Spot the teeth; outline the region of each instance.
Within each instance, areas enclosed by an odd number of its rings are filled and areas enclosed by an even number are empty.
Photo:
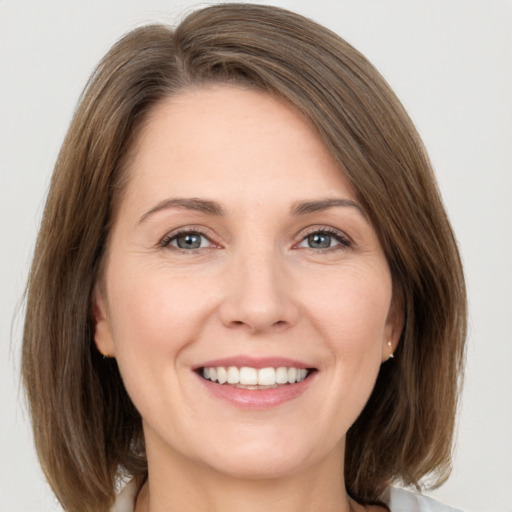
[[[216,371],[217,375],[217,381],[221,384],[225,384],[223,383],[227,382],[227,372],[225,368],[223,367],[217,367]]]
[[[276,383],[279,384],[286,384],[288,381],[288,369],[284,367],[278,367],[276,371]]]
[[[222,367],[215,367],[203,368],[202,374],[205,379],[222,384],[249,386],[256,388],[259,386],[272,386],[297,383],[303,381],[309,373],[307,369],[290,367],[291,368],[283,367],[274,368],[270,367],[258,369],[250,367],[244,367],[238,368],[233,366],[228,368]]]
[[[258,370],[257,380],[259,385],[270,386],[276,384],[276,370],[273,368],[265,368]]]
[[[238,384],[239,382],[239,372],[238,368],[234,367],[229,367],[227,370],[227,383],[230,384]]]
[[[245,385],[254,385],[258,384],[258,371],[254,368],[246,367],[242,367],[239,372],[239,380],[240,384]]]
[[[307,370],[305,369],[299,369],[298,372],[297,378],[297,382],[300,382],[306,378],[307,374]],[[211,376],[211,372],[210,374],[210,378],[212,378]]]

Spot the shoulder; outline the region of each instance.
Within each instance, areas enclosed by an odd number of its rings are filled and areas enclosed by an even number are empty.
[[[118,495],[114,504],[110,511],[111,512],[134,512],[134,507],[135,497],[137,490],[136,483],[132,481],[125,485],[121,491]]]
[[[408,490],[397,488],[390,488],[387,499],[387,503],[390,508],[391,512],[463,512],[463,511],[443,504],[431,498],[417,494]]]

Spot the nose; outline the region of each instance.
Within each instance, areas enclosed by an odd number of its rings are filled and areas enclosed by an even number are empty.
[[[225,293],[219,309],[221,319],[224,325],[231,328],[240,328],[252,333],[259,333],[285,329],[295,324],[299,317],[299,310],[298,305],[293,296],[293,283],[282,259],[270,250],[240,254],[233,256],[233,260],[229,266],[224,286]]]

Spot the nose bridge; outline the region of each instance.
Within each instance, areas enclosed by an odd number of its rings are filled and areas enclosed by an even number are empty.
[[[274,244],[268,243],[249,243],[241,245],[238,249],[233,252],[228,272],[230,277],[226,280],[226,291],[221,310],[222,319],[225,325],[234,326],[243,326],[252,331],[263,331],[270,328],[294,324],[298,316],[297,308],[291,293],[288,273],[285,268],[283,256]]]

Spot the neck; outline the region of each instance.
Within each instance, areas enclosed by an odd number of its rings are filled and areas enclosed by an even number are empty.
[[[346,493],[343,475],[343,447],[339,447],[330,454],[325,459],[291,474],[262,478],[243,478],[224,473],[181,457],[177,454],[172,459],[152,456],[148,446],[148,480],[142,489],[137,500],[136,512],[233,512],[242,510],[246,512],[321,512],[350,512],[356,509],[356,504],[349,499]]]

